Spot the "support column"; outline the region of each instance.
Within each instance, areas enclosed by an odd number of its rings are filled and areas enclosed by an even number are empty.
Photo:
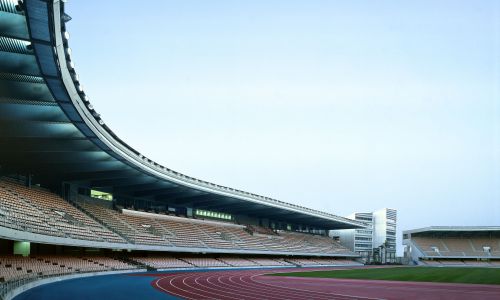
[[[25,180],[25,186],[29,188],[31,188],[32,184],[32,174],[27,174]]]

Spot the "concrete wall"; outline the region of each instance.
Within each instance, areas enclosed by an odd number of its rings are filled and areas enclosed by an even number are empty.
[[[334,236],[338,236],[341,244],[349,249],[349,250],[354,251],[355,230],[353,229],[346,229],[344,230],[334,230],[330,231],[329,235],[332,237]]]
[[[382,245],[386,240],[386,232],[387,224],[386,211],[384,210],[380,210],[373,213],[373,248],[376,248]]]

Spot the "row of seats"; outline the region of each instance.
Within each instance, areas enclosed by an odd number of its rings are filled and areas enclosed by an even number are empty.
[[[157,269],[180,268],[188,268],[199,267],[203,268],[216,267],[252,267],[273,266],[294,267],[298,265],[300,266],[321,265],[361,265],[355,261],[344,259],[322,258],[278,258],[234,257],[223,256],[218,258],[204,257],[191,257],[155,256],[149,256],[147,257],[132,257],[130,259],[141,264]]]
[[[498,261],[489,261],[467,260],[455,260],[451,259],[443,260],[439,260],[433,259],[435,260],[420,260],[421,265],[434,266],[468,266],[489,267],[500,267],[500,260]]]
[[[184,218],[168,217],[164,215],[148,213],[144,215],[128,214],[102,206],[85,202],[78,202],[75,206],[67,202],[60,197],[38,187],[28,188],[10,179],[3,178],[0,182],[0,225],[19,230],[53,236],[104,242],[177,247],[231,249],[299,253],[354,254],[347,249],[329,237],[310,234],[284,231],[275,232],[271,229],[258,226],[247,226],[218,222],[214,222]]]
[[[246,227],[252,232],[263,234],[272,235],[276,234],[275,233],[271,228],[266,228],[261,226],[249,225]]]
[[[122,237],[106,228],[78,209],[54,194],[39,188],[28,188],[10,180],[2,179],[0,182],[0,224],[5,227],[41,234],[53,236],[104,242],[123,243],[127,242]]]
[[[424,252],[426,256],[435,257],[458,256],[468,256],[483,257],[500,256],[500,237],[469,237],[465,238],[451,237],[443,237],[439,238],[429,237],[412,237],[412,241]]]
[[[230,266],[226,263],[222,261],[215,258],[201,257],[186,257],[182,259],[187,262],[193,266],[200,267],[204,267],[208,268],[213,267],[226,267]]]
[[[168,219],[161,215],[150,213],[145,216],[131,215],[98,205],[84,202],[80,202],[79,206],[90,214],[95,216],[112,229],[136,244],[205,248],[255,250],[289,252],[352,254],[350,251],[328,237],[303,233],[283,232],[268,234],[254,234],[243,226],[233,226],[223,223],[196,221],[186,218],[182,220],[173,217]]]
[[[324,258],[292,258],[286,260],[296,265],[304,266],[321,265],[362,265],[356,261],[344,259]]]
[[[92,272],[134,269],[135,265],[129,264],[116,259],[100,256],[86,256],[80,257],[56,255],[43,255],[27,257],[10,255],[0,256],[0,282],[5,282],[23,279],[33,278],[50,275],[61,275],[84,272]]]
[[[252,261],[262,266],[292,266],[294,265],[288,262],[283,259],[262,258],[261,258],[251,258]]]
[[[180,259],[172,257],[168,257],[162,256],[164,257],[135,257],[131,259],[136,262],[156,269],[179,268],[190,268],[194,266],[189,263]]]
[[[242,257],[222,257],[216,258],[208,257],[186,256],[180,257],[166,256],[128,257],[126,261],[115,258],[96,255],[77,256],[61,255],[36,255],[27,257],[11,255],[0,256],[0,282],[8,282],[23,279],[35,278],[45,276],[62,275],[85,272],[97,272],[117,270],[127,270],[140,268],[145,265],[156,269],[185,268],[240,267],[285,266],[292,267],[299,265],[352,265],[357,263],[353,261],[336,259],[322,258],[308,258],[298,259]]]

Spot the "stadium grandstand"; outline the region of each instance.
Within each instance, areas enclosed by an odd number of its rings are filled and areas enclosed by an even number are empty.
[[[403,231],[403,244],[406,246],[405,251],[405,256],[412,262],[419,265],[438,266],[500,266],[500,227],[496,226],[473,226],[469,227],[465,226],[434,226],[425,228]]]
[[[283,267],[331,265],[355,265],[357,256],[328,236],[329,230],[364,228],[362,223],[335,215],[197,179],[172,170],[146,157],[118,138],[94,109],[78,77],[72,57],[66,23],[72,18],[64,11],[65,1],[51,0],[0,0],[0,132],[0,294],[7,299],[13,289],[27,282],[47,277],[102,272],[126,272],[150,269],[220,268],[243,267],[253,268],[266,266]]]

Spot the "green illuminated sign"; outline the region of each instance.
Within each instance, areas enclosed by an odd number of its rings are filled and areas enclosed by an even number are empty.
[[[216,212],[203,210],[197,209],[195,212],[196,215],[205,217],[214,218],[218,219],[231,220],[232,218],[231,214]]]

